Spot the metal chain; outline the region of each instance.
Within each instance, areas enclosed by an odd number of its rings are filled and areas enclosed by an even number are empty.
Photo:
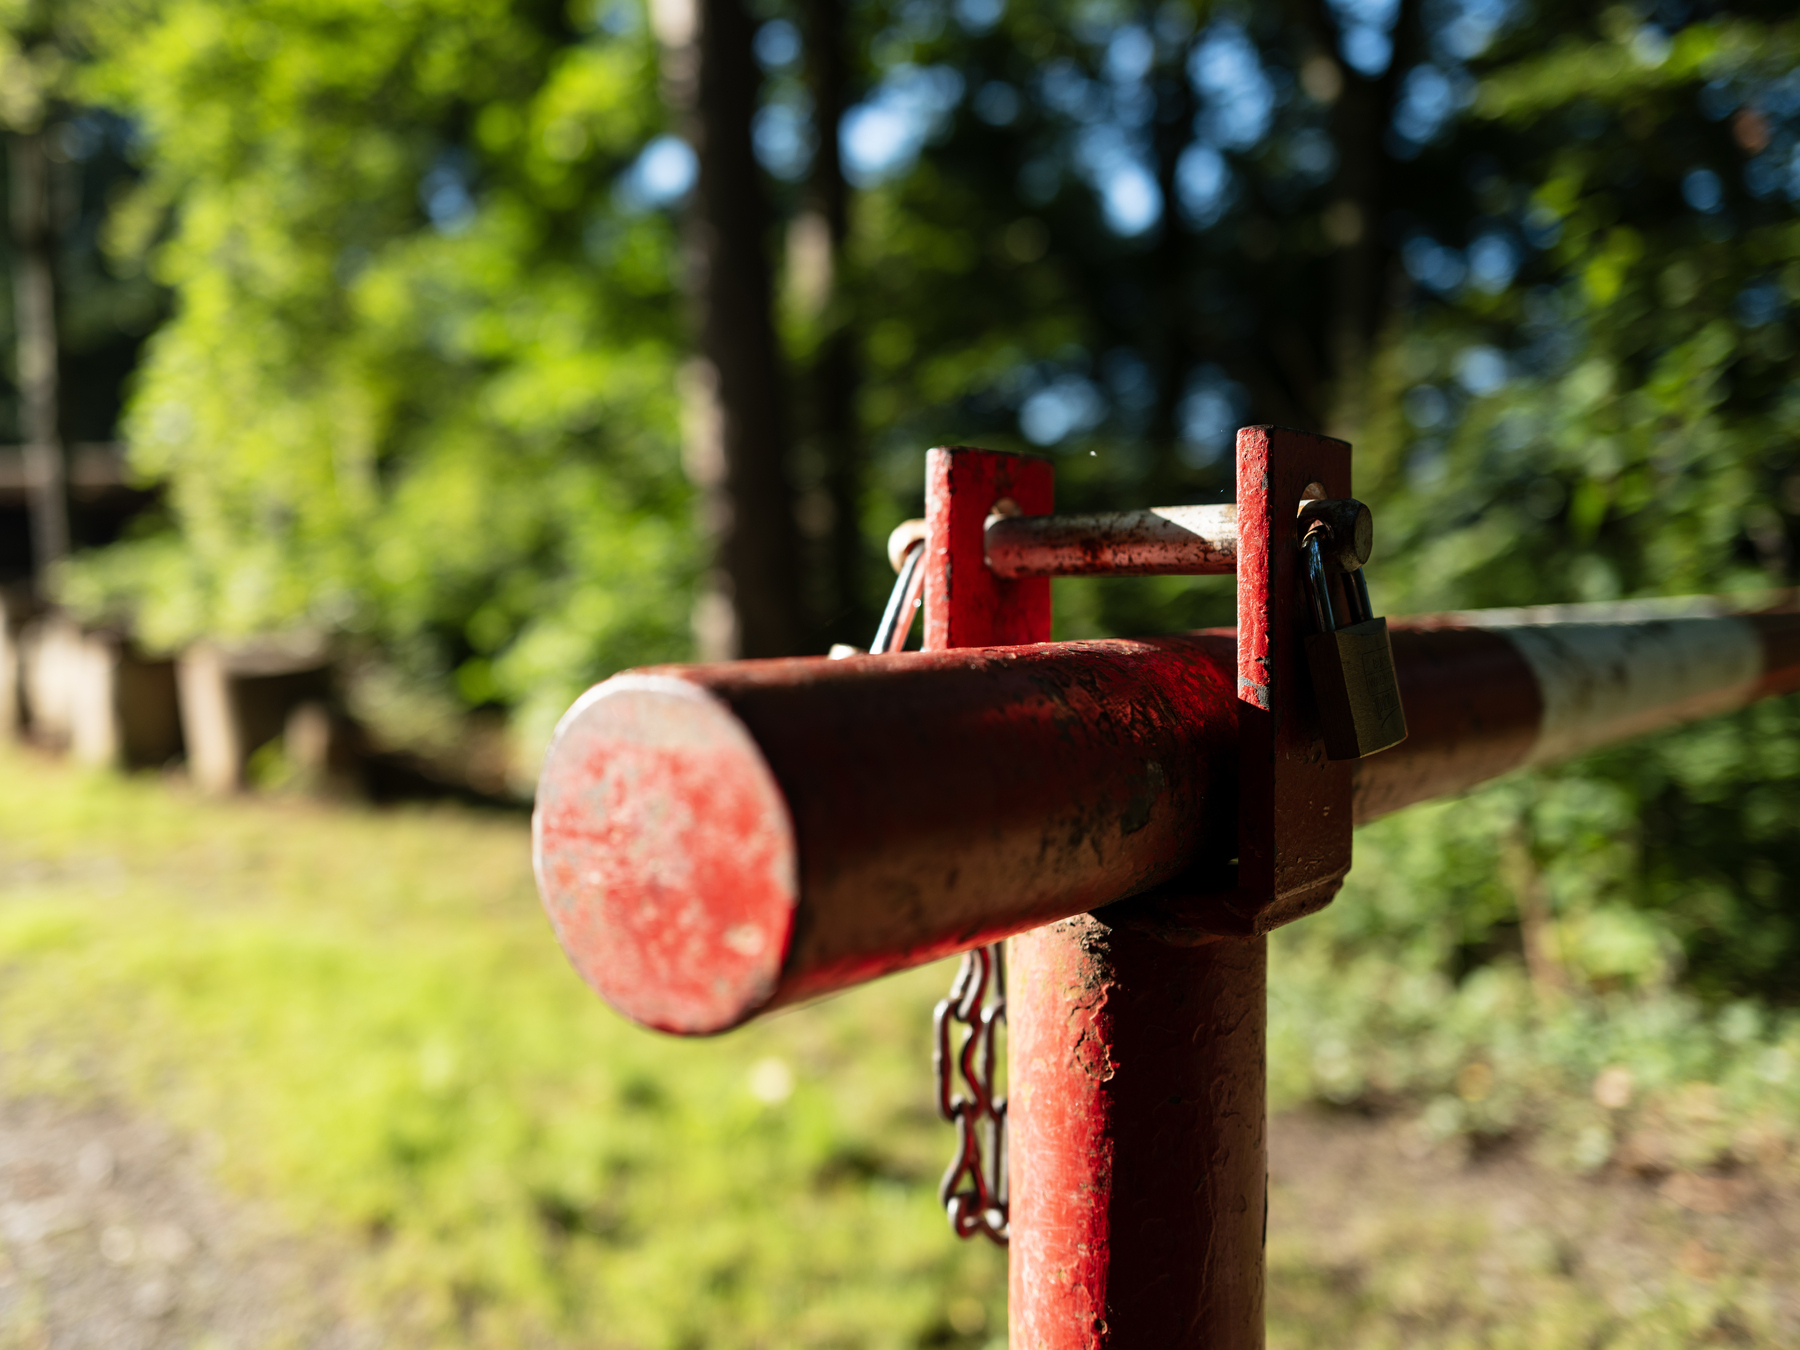
[[[940,1184],[939,1195],[957,1236],[967,1239],[979,1233],[1003,1247],[1009,1240],[1006,1140],[1006,1099],[995,1095],[998,1030],[1005,1020],[1004,944],[997,943],[966,952],[948,997],[935,1005],[933,1063],[939,1114],[958,1129],[958,1149]],[[902,651],[919,605],[924,577],[923,540],[909,547],[871,649],[875,653]],[[952,1047],[953,1023],[966,1028],[959,1046]],[[955,1079],[959,1072],[968,1092],[957,1092]]]
[[[958,1150],[940,1184],[939,1196],[957,1236],[968,1239],[978,1232],[1003,1247],[1009,1238],[1006,1141],[1007,1100],[995,1093],[998,1030],[1005,1018],[1003,943],[997,943],[966,952],[949,995],[934,1010],[934,1069],[940,1115],[958,1128]],[[952,1023],[967,1028],[959,1047],[952,1049]],[[959,1071],[968,1095],[955,1091],[954,1079]]]

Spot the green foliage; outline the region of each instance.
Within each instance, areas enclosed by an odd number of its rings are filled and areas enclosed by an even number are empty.
[[[131,115],[143,139],[144,183],[117,215],[116,247],[147,249],[157,276],[178,296],[176,315],[153,339],[126,425],[137,471],[167,483],[177,530],[96,557],[69,578],[68,598],[92,613],[125,606],[153,644],[308,626],[368,635],[422,678],[451,673],[470,703],[532,701],[531,720],[551,718],[598,669],[682,653],[692,561],[676,447],[673,234],[667,218],[609,195],[614,180],[661,125],[652,44],[640,25],[572,27],[557,6],[422,3],[382,12],[321,0],[188,1],[96,11],[87,93]]]
[[[1393,409],[1375,434],[1384,554],[1403,560],[1386,593],[1405,608],[1507,604],[1757,588],[1793,578],[1800,405],[1791,394],[1796,350],[1787,308],[1800,297],[1800,225],[1754,156],[1767,127],[1757,105],[1794,64],[1800,28],[1741,19],[1694,23],[1662,48],[1610,11],[1605,36],[1567,33],[1548,52],[1497,63],[1475,94],[1469,137],[1484,137],[1484,155],[1471,162],[1480,194],[1498,214],[1510,203],[1540,245],[1505,289],[1472,285],[1423,308],[1397,337],[1380,370]]]
[[[1632,793],[1599,777],[1572,773],[1547,779],[1516,778],[1459,801],[1425,806],[1359,832],[1357,866],[1343,895],[1328,910],[1275,936],[1271,959],[1271,1097],[1277,1105],[1313,1100],[1416,1114],[1427,1136],[1528,1137],[1553,1166],[1591,1172],[1617,1160],[1651,1171],[1738,1165],[1800,1143],[1800,1016],[1754,999],[1697,997],[1679,982],[1686,949],[1705,953],[1700,988],[1742,989],[1748,960],[1728,943],[1695,941],[1695,929],[1711,921],[1744,930],[1755,923],[1726,881],[1709,881],[1735,864],[1680,856],[1672,886],[1663,872],[1671,851],[1701,847],[1698,839],[1672,843],[1639,831]],[[1550,969],[1527,969],[1515,895],[1529,867],[1551,901],[1543,933]],[[1659,747],[1664,765],[1692,756],[1692,742]],[[1642,1137],[1654,1138],[1655,1156],[1633,1155]],[[1617,1098],[1597,1091],[1602,1075],[1612,1075]],[[1784,926],[1776,924],[1769,946],[1783,953]]]
[[[1666,43],[1616,9],[1594,31],[1566,32],[1540,52],[1511,47],[1485,71],[1461,137],[1481,150],[1467,161],[1492,232],[1511,214],[1535,240],[1510,286],[1448,286],[1413,311],[1377,363],[1378,409],[1361,463],[1381,521],[1377,595],[1389,612],[1713,591],[1752,592],[1794,580],[1800,433],[1791,301],[1800,297],[1800,228],[1778,182],[1759,175],[1776,88],[1792,67],[1800,34],[1789,17],[1696,22]],[[1521,1060],[1562,1065],[1560,1082],[1578,1085],[1595,1065],[1557,1060],[1600,997],[1654,1021],[1695,1067],[1716,1054],[1718,1073],[1752,1062],[1718,1042],[1711,1019],[1734,997],[1794,1003],[1795,924],[1790,897],[1800,858],[1793,786],[1800,726],[1790,699],[1583,760],[1384,824],[1359,839],[1359,874],[1374,868],[1383,892],[1413,895],[1418,927],[1361,933],[1371,946],[1401,941],[1430,987],[1410,1007],[1441,999],[1451,1012],[1429,1036],[1439,1090],[1454,1066],[1485,1054],[1483,1020],[1528,1027],[1538,1015],[1523,973],[1519,924],[1533,887],[1547,904],[1547,940],[1575,994],[1560,1041],[1532,1032]],[[1512,1012],[1456,1012],[1505,991]]]

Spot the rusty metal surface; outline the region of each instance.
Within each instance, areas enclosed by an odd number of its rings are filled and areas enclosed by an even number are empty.
[[[924,647],[929,650],[1048,641],[1050,633],[1050,588],[1048,578],[1000,578],[983,564],[983,531],[996,503],[1005,498],[1023,516],[1047,516],[1053,508],[1053,468],[1046,459],[962,447],[939,447],[928,452],[926,493],[927,525]]]
[[[1228,850],[1235,810],[1235,751],[1229,639],[1193,637],[668,667],[619,676],[595,688],[566,717],[547,757],[533,829],[540,889],[565,948],[587,982],[629,1017],[670,1031],[719,1031],[765,1008],[837,989],[1106,903],[1175,875],[1202,856]]]
[[[1354,572],[1367,562],[1372,553],[1373,539],[1372,514],[1366,505],[1353,499],[1320,499],[1306,501],[1299,509],[1299,522],[1303,535],[1315,524],[1324,526],[1326,562],[1332,571]]]
[[[674,1031],[719,1030],[765,1007],[824,992],[1165,885],[1133,904],[1165,903],[1170,927],[1200,941],[1219,932],[1224,863],[1232,857],[1238,798],[1234,639],[1228,634],[659,669],[619,676],[585,695],[565,720],[546,762],[534,824],[539,886],[561,939],[588,982],[629,1016]],[[1528,762],[1543,730],[1543,696],[1512,630],[1471,626],[1468,615],[1394,621],[1391,641],[1410,726],[1407,742],[1355,764],[1357,821],[1470,787]],[[1800,613],[1746,614],[1762,645],[1762,669],[1743,698],[1800,688]],[[1694,705],[1686,695],[1664,711],[1674,720]]]
[[[939,1186],[939,1198],[958,1237],[967,1238],[980,1233],[1003,1247],[1008,1241],[1007,1099],[997,1091],[998,1043],[1006,1018],[1004,941],[966,951],[950,993],[933,1010],[933,1074],[940,1117],[957,1128],[957,1148]]]
[[[1236,569],[1238,538],[1235,504],[1152,508],[1148,510],[1036,517],[1029,515],[995,520],[985,529],[985,562],[995,574],[1006,578],[1087,575],[1131,576],[1228,574]]]
[[[585,694],[563,719],[540,786],[533,822],[533,854],[538,886],[558,939],[585,980],[611,1005],[645,1025],[681,1034],[715,1031],[770,997],[791,938],[798,867],[794,832],[783,792],[751,735],[729,706],[679,673],[617,676]]]
[[[1013,1167],[1010,1290],[1011,1344],[1041,1350],[1132,1350],[1149,1346],[1252,1350],[1263,1345],[1263,1253],[1266,1159],[1266,938],[1227,940],[1196,948],[1172,947],[1147,934],[1082,916],[1013,938],[1011,1017]]]
[[[1350,868],[1352,764],[1327,759],[1305,674],[1299,514],[1302,502],[1319,493],[1330,500],[1351,498],[1350,447],[1344,442],[1274,427],[1250,427],[1238,434],[1239,563],[1237,669],[1241,782],[1237,882],[1233,890],[1219,894],[1205,925],[1215,934],[1260,934],[1322,907],[1336,892]]]

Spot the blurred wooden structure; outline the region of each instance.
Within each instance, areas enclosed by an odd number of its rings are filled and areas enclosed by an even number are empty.
[[[174,662],[145,655],[123,634],[105,629],[87,629],[60,611],[45,611],[10,629],[5,648],[7,670],[0,682],[13,684],[16,693],[9,705],[13,733],[24,730],[36,741],[68,750],[77,761],[94,767],[157,767],[176,759],[182,752],[182,729],[176,705]]]
[[[291,740],[297,750],[311,751],[319,763],[306,766],[324,773],[332,756],[332,671],[326,645],[315,636],[232,645],[201,642],[183,652],[176,664],[181,720],[186,733],[190,777],[203,791],[230,793],[246,787],[251,757],[261,747],[278,739]],[[296,721],[294,737],[287,737],[291,720]],[[318,714],[295,714],[316,706]]]

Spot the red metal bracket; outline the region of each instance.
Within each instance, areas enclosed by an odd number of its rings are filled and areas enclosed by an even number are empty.
[[[1261,934],[1318,910],[1334,896],[1350,869],[1354,763],[1326,758],[1305,662],[1298,510],[1307,497],[1351,497],[1351,447],[1341,440],[1264,425],[1240,430],[1237,449],[1237,643],[1239,743],[1239,854],[1235,870],[1193,872],[1126,903],[1135,923],[1179,944]],[[1047,460],[965,447],[934,448],[928,455],[925,646],[930,649],[1049,641],[1051,617],[1048,578],[999,578],[984,564],[984,531],[995,504],[1010,496],[1022,516],[1048,515],[1053,505],[1053,467]]]
[[[1046,459],[966,447],[939,447],[928,451],[926,493],[927,517],[924,649],[928,650],[1026,644],[1051,640],[1051,595],[1048,577],[1005,579],[996,575],[986,566],[984,540],[987,521],[997,504],[1010,498],[1021,516],[1049,515],[1053,511],[1054,468]]]
[[[1237,592],[1240,768],[1239,857],[1236,886],[1196,921],[1221,936],[1265,933],[1323,907],[1340,888],[1351,864],[1353,762],[1328,760],[1318,724],[1304,655],[1298,512],[1306,497],[1351,498],[1350,444],[1325,437],[1265,425],[1239,430],[1237,472],[1239,551]]]
[[[1324,907],[1340,888],[1351,865],[1352,802],[1355,761],[1330,761],[1323,744],[1305,658],[1298,510],[1307,497],[1351,497],[1350,445],[1339,440],[1270,426],[1242,428],[1238,434],[1237,701],[1239,744],[1239,855],[1234,868],[1195,870],[1117,907],[1118,916],[1166,941],[1186,945],[1263,934]]]

